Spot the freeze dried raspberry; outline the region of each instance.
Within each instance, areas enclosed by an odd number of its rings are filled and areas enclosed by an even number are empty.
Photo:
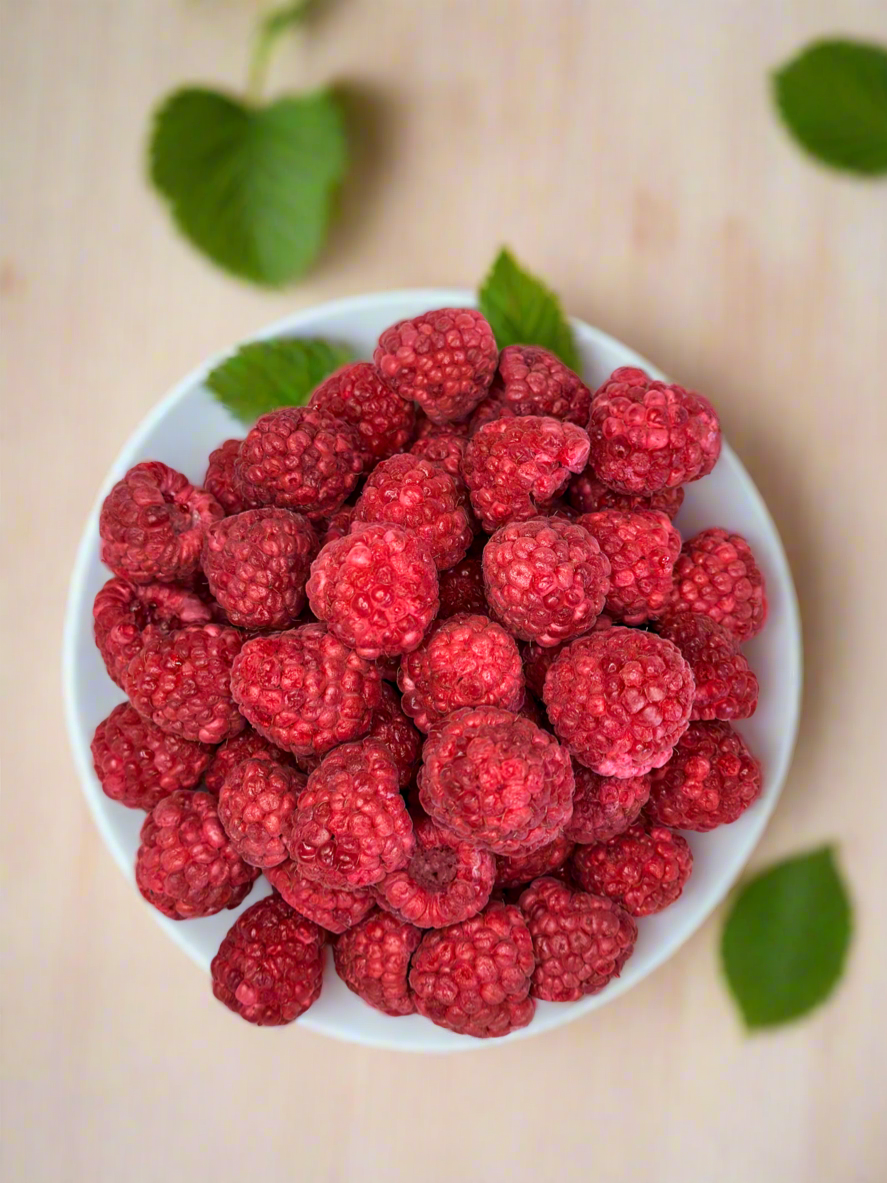
[[[374,712],[370,728],[366,735],[366,739],[376,739],[382,742],[397,766],[399,787],[404,789],[412,782],[420,760],[423,738],[403,709],[400,697],[387,682],[381,682],[381,702]]]
[[[469,434],[470,420],[464,420],[457,422],[436,423],[429,419],[422,410],[417,410],[415,441],[452,436],[467,439]]]
[[[102,505],[99,522],[102,559],[115,574],[136,583],[187,581],[198,569],[204,531],[208,525],[224,516],[223,508],[210,493],[191,484],[184,475],[157,461],[150,461],[136,465],[114,486]]]
[[[591,443],[589,461],[598,479],[616,491],[645,496],[699,479],[712,471],[720,454],[721,432],[717,415],[708,400],[696,393],[677,386],[650,379],[643,371],[632,367],[621,367],[594,393],[588,430]]]
[[[682,486],[663,489],[647,497],[616,492],[598,480],[592,466],[588,465],[582,472],[571,479],[566,495],[570,505],[580,513],[591,513],[610,509],[626,511],[643,509],[661,511],[672,521],[681,508],[685,494]]]
[[[759,689],[758,681],[747,660],[739,651],[737,638],[709,616],[694,612],[679,612],[658,623],[657,630],[660,635],[676,644],[692,668],[696,686],[690,719],[719,719],[726,720],[747,718],[754,714],[757,704]]]
[[[192,626],[167,634],[151,629],[143,635],[143,646],[128,666],[124,679],[124,688],[136,710],[163,730],[188,740],[217,744],[238,734],[245,727],[245,720],[238,711],[231,690],[231,669],[243,643],[243,635],[234,628],[212,623]]]
[[[248,759],[270,760],[289,766],[293,766],[293,758],[290,753],[277,747],[248,725],[236,736],[213,750],[213,759],[204,776],[204,787],[215,796],[218,797],[226,777],[239,764]]]
[[[361,656],[370,659],[407,653],[418,647],[437,610],[439,602],[437,568],[426,546],[414,531],[392,524],[369,525],[324,547],[312,566],[307,590],[311,607],[317,617],[327,622],[332,632]]]
[[[491,705],[517,712],[524,698],[524,683],[521,659],[516,643],[503,627],[483,615],[458,614],[434,627],[418,649],[402,658],[398,683],[403,694],[402,707],[422,731],[427,732],[458,708]]]
[[[657,825],[642,817],[625,831],[606,842],[577,846],[570,861],[574,879],[584,891],[607,896],[623,906],[632,916],[641,917],[661,911],[679,897],[691,873],[693,861],[692,853],[685,838],[665,827]]]
[[[260,872],[240,858],[224,831],[217,812],[217,802],[210,794],[199,791],[180,790],[172,793],[156,804],[142,825],[135,866],[136,885],[144,898],[169,918],[177,920],[210,916],[224,909],[237,907],[248,894]]]
[[[695,688],[692,671],[675,645],[653,634],[623,627],[615,627],[578,639],[562,651],[551,666],[545,680],[543,698],[556,735],[568,746],[574,758],[600,775],[626,777],[641,775],[665,763],[688,724]]]
[[[538,346],[528,345],[510,345],[501,351],[496,385],[502,384],[497,396],[516,416],[549,416],[559,420],[571,422],[584,428],[588,424],[591,402],[591,392],[581,379],[551,352]]]
[[[329,516],[338,510],[356,484],[363,469],[362,447],[357,431],[347,423],[313,407],[284,407],[261,416],[244,441],[235,463],[235,474],[244,484],[247,495],[260,503],[297,511],[314,520]]]
[[[605,510],[580,516],[579,522],[596,540],[610,564],[610,585],[606,601],[606,610],[609,615],[628,624],[641,624],[649,618],[661,615],[672,592],[672,571],[681,548],[681,538],[665,514],[650,510],[621,511]]]
[[[516,712],[522,717],[527,719],[535,725],[551,732],[551,728],[540,705],[531,693],[527,692],[524,696],[524,700],[522,704]]]
[[[379,671],[332,635],[323,624],[315,624],[264,637],[256,637],[245,643],[231,673],[232,694],[243,715],[263,737],[300,758],[320,755],[342,743],[359,738],[369,730],[373,713],[381,704]]]
[[[672,598],[668,608],[668,615],[683,611],[707,615],[732,633],[739,643],[749,640],[762,630],[767,617],[767,603],[764,578],[757,565],[750,546],[743,537],[720,528],[709,528],[685,542],[674,568],[674,584]]]
[[[276,866],[265,870],[266,877],[287,903],[298,912],[331,933],[339,934],[358,923],[377,905],[371,889],[363,890],[331,888],[305,878],[297,862],[288,859]]]
[[[567,640],[552,646],[544,647],[535,642],[527,642],[521,645],[525,679],[528,689],[538,698],[543,698],[544,683],[548,670],[556,658],[572,640]],[[600,613],[589,632],[602,632],[613,627],[615,622],[605,613]]]
[[[582,527],[560,519],[538,517],[526,522],[511,522],[492,535],[483,552],[483,568],[487,600],[495,615],[515,637],[545,646],[553,646],[589,631],[603,607],[610,585],[610,564],[591,534]]]
[[[168,734],[138,714],[128,702],[115,707],[107,718],[97,726],[91,746],[95,771],[104,792],[108,797],[128,807],[150,811],[160,800],[177,790],[194,788],[212,759],[214,749],[209,745],[191,742]]]
[[[416,1008],[408,983],[410,961],[423,936],[417,927],[384,912],[376,910],[341,936],[334,945],[334,960],[337,974],[353,992],[374,1008],[395,1017],[414,1013]]]
[[[263,869],[275,866],[288,858],[283,839],[293,821],[297,798],[306,785],[306,776],[283,764],[273,761],[251,758],[240,763],[230,771],[222,787],[218,801],[219,818],[232,844],[246,863]]]
[[[439,590],[440,604],[438,619],[447,619],[459,613],[463,613],[488,615],[489,609],[485,595],[481,558],[469,555],[465,559],[439,576]]]
[[[461,469],[467,438],[441,429],[438,435],[426,435],[416,441],[410,448],[410,454],[423,459],[432,464],[443,469],[453,477],[461,480]]]
[[[503,419],[510,419],[518,417],[513,409],[504,402],[501,397],[501,385],[494,380],[489,396],[480,403],[470,417],[468,433],[469,438],[476,434],[479,429],[488,423]]]
[[[549,876],[558,871],[564,866],[572,853],[575,844],[563,832],[545,846],[527,854],[497,857],[495,887],[507,889],[526,884],[542,876]]]
[[[649,799],[651,783],[650,774],[622,778],[601,776],[574,762],[574,772],[576,784],[573,802],[573,815],[564,832],[574,843],[589,844],[606,841],[624,831],[635,822]]]
[[[327,543],[346,536],[350,533],[351,526],[355,511],[355,506],[345,506],[331,517],[318,524],[321,548]]]
[[[483,425],[469,441],[463,457],[463,475],[469,491],[473,508],[485,530],[490,533],[510,521],[522,521],[535,517],[564,487],[571,472],[580,472],[588,459],[588,438],[584,430],[573,424],[536,416],[515,419],[502,419]]]
[[[388,657],[378,657],[373,663],[377,669],[382,679],[396,686],[400,665],[400,655]]]
[[[311,395],[309,405],[353,427],[358,436],[365,470],[370,471],[375,464],[403,450],[413,438],[416,414],[414,405],[400,397],[382,379],[373,365],[367,362],[356,362],[343,367],[328,377]]]
[[[226,515],[238,514],[248,509],[256,507],[256,503],[250,499],[244,486],[235,473],[235,462],[242,443],[241,439],[228,439],[210,454],[207,471],[203,483],[204,488],[213,495],[223,508]]]
[[[456,1032],[480,1038],[499,1037],[528,1024],[534,1015],[535,1003],[529,996],[530,983],[535,963],[530,933],[519,908],[501,903],[490,903],[483,913],[450,927],[427,932],[413,956],[409,982],[415,996],[417,1010],[436,1024]]]
[[[740,735],[726,722],[691,722],[667,765],[653,773],[650,801],[647,812],[656,822],[681,829],[704,832],[735,821],[760,797],[762,790],[762,769]]]
[[[295,912],[278,896],[271,895],[251,906],[238,918],[224,939],[210,966],[214,996],[242,1018],[259,1026],[274,1026],[290,1023],[306,1011],[321,993],[325,936],[318,926]]]
[[[306,788],[299,798],[296,820],[286,839],[289,851],[305,877],[332,887],[362,888],[373,885],[408,863],[415,845],[413,825],[399,791],[397,765],[379,740],[367,740],[340,746],[328,755],[310,776]]]
[[[494,706],[459,709],[430,734],[423,751],[423,764],[419,774],[420,800],[425,811],[439,824],[457,836],[495,854],[527,853],[549,843],[571,818],[574,780],[568,754],[551,735],[526,719]]]
[[[539,878],[520,895],[519,905],[525,917],[532,938],[536,965],[532,976],[531,995],[536,998],[557,1002],[570,1002],[600,991],[619,974],[633,950],[637,937],[637,924],[627,911],[606,897],[576,891],[553,878]]]
[[[481,313],[474,310],[446,308],[427,312],[412,319],[399,322],[382,333],[373,360],[382,376],[402,398],[418,402],[428,418],[435,423],[463,420],[484,397],[492,381],[498,361],[498,352],[492,329]]]

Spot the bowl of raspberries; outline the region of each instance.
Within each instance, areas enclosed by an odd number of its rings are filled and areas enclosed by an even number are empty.
[[[349,344],[355,357],[302,400],[240,425],[206,388],[212,362],[186,378],[139,427],[112,468],[83,536],[69,593],[64,659],[67,718],[81,782],[106,844],[165,931],[208,973],[207,1002],[257,1026],[301,1025],[361,1044],[440,1052],[543,1032],[615,999],[672,955],[730,890],[773,810],[790,761],[800,708],[801,650],[797,601],[779,535],[751,480],[724,440],[716,411],[707,397],[672,382],[624,345],[574,320],[581,374],[535,344],[500,348],[469,292],[432,289],[379,294],[325,304],[273,326],[259,338],[320,337]]]

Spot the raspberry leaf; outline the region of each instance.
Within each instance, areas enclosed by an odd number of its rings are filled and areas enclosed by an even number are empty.
[[[205,382],[216,398],[236,417],[248,425],[267,412],[282,406],[304,405],[318,385],[331,373],[351,360],[352,354],[347,347],[318,339],[298,339],[285,338],[246,344],[212,371]]]
[[[852,927],[851,905],[831,848],[823,847],[810,853],[785,860],[757,875],[744,886],[731,908],[723,930],[721,949],[724,972],[748,1029],[780,1025],[805,1014],[828,997],[842,975]]]
[[[581,364],[571,327],[564,314],[557,296],[539,279],[524,269],[507,249],[501,249],[479,292],[479,307],[491,325],[500,350],[511,344],[528,344],[542,346],[558,356],[567,366],[578,372]]]

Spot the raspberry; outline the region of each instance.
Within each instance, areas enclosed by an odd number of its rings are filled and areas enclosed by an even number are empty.
[[[311,395],[309,405],[351,426],[357,434],[365,470],[370,471],[375,464],[403,450],[413,438],[416,414],[414,405],[400,397],[385,382],[369,362],[357,362],[345,366],[328,377]]]
[[[602,777],[575,762],[574,771],[576,786],[573,802],[573,815],[564,832],[566,837],[576,843],[589,844],[607,841],[624,831],[636,821],[649,798],[651,783],[650,774],[624,778]]]
[[[527,854],[497,857],[495,887],[506,889],[526,884],[542,876],[548,876],[562,868],[572,853],[575,844],[562,833],[545,846]]]
[[[288,858],[283,836],[292,823],[298,797],[307,782],[304,775],[281,763],[253,758],[241,762],[230,771],[222,787],[218,801],[219,818],[232,844],[246,863],[261,868],[273,867]]]
[[[525,522],[512,522],[495,532],[483,551],[483,568],[487,600],[495,615],[515,637],[548,647],[577,636],[591,628],[602,609],[610,584],[610,565],[594,538],[582,527],[560,519],[539,517]]]
[[[667,765],[653,773],[648,813],[658,823],[686,830],[705,832],[737,820],[746,809],[758,799],[762,791],[762,769],[739,734],[727,723],[719,721],[690,723]]]
[[[571,506],[580,513],[591,513],[609,509],[627,511],[642,509],[655,510],[663,513],[672,521],[681,508],[685,494],[682,486],[663,489],[647,497],[621,493],[609,488],[597,479],[592,466],[588,465],[582,472],[572,478],[567,490],[567,498]]]
[[[583,891],[607,896],[623,906],[632,916],[641,917],[661,911],[679,897],[691,873],[693,860],[689,845],[681,835],[642,818],[625,831],[606,842],[577,846],[571,860],[573,876]]]
[[[375,907],[375,898],[371,890],[358,890],[327,887],[305,878],[296,861],[288,859],[274,867],[266,869],[266,877],[287,903],[298,912],[328,931],[338,934],[358,923]]]
[[[606,610],[609,615],[628,624],[638,624],[661,614],[672,592],[672,570],[681,548],[681,538],[665,514],[650,510],[621,511],[605,510],[581,516],[579,522],[596,540],[610,564],[610,586],[606,601]]]
[[[398,681],[403,695],[402,707],[422,731],[427,732],[458,708],[491,705],[517,712],[524,698],[524,683],[521,659],[516,643],[500,625],[482,615],[458,614],[434,627],[418,649],[403,657]]]
[[[355,485],[363,469],[362,446],[357,431],[348,424],[314,407],[284,407],[261,416],[244,441],[235,463],[235,476],[244,483],[247,495],[262,504],[295,510],[314,520],[333,514],[339,509]]]
[[[429,551],[418,535],[397,525],[374,524],[328,544],[313,563],[307,589],[311,608],[318,618],[328,622],[331,631],[360,655],[370,659],[407,653],[417,648],[436,613],[439,604],[437,570]]]
[[[316,535],[307,520],[299,514],[276,508],[258,508],[229,517],[207,529],[203,544],[202,563],[211,591],[233,625],[251,629],[279,629],[287,627],[297,618],[305,605],[305,587],[311,562],[318,548]]]
[[[524,697],[524,701],[520,707],[516,712],[517,714],[535,724],[535,725],[551,732],[550,726],[540,705],[531,693],[527,692]]]
[[[301,758],[320,755],[342,743],[357,739],[369,730],[373,712],[382,704],[378,669],[341,643],[320,623],[246,641],[231,673],[232,694],[242,713],[255,729],[269,741]]]
[[[410,961],[423,936],[418,928],[391,915],[377,910],[339,937],[334,946],[334,960],[337,974],[353,992],[374,1008],[395,1017],[414,1013],[416,1008],[408,983]]]
[[[429,461],[402,453],[380,463],[369,477],[363,488],[355,510],[354,521],[371,524],[390,523],[415,532],[426,546],[440,571],[453,566],[464,558],[473,540],[473,532],[465,505],[465,492],[460,480]]]
[[[455,838],[438,826],[424,813],[417,811],[412,814],[417,843],[409,862],[404,868],[388,875],[375,889],[379,904],[400,919],[422,928],[438,928],[459,922],[477,914],[486,905],[493,887],[496,874],[496,864],[493,855]]]
[[[91,746],[95,772],[106,795],[124,806],[150,811],[160,800],[177,790],[194,788],[212,758],[214,749],[207,744],[195,743],[168,734],[140,716],[128,702],[115,707],[107,718],[97,726]]]
[[[429,420],[437,424],[465,419],[485,395],[492,381],[498,362],[498,352],[492,330],[481,313],[471,309],[439,309],[398,323],[382,332],[373,360],[382,376],[402,398],[418,402]]]
[[[209,492],[190,484],[185,476],[157,461],[136,464],[105,498],[100,515],[99,530],[102,541],[101,558],[115,574],[136,583],[187,581],[198,569],[204,531],[208,525],[224,516],[224,509]]]
[[[721,432],[717,415],[708,400],[679,386],[652,380],[641,370],[622,366],[594,393],[588,430],[591,443],[589,461],[598,479],[618,492],[645,496],[701,478],[711,472],[720,454]]]
[[[143,897],[167,917],[177,920],[210,916],[224,909],[237,907],[248,894],[260,872],[240,858],[224,831],[217,812],[217,802],[210,794],[199,791],[178,790],[157,803],[142,825],[135,866],[136,884]]]
[[[565,485],[570,473],[582,471],[588,457],[588,438],[585,432],[574,424],[536,416],[515,419],[502,419],[483,425],[468,442],[463,459],[463,476],[469,490],[472,505],[484,529],[489,533],[510,521],[522,521],[535,517]]]
[[[363,888],[379,882],[388,874],[408,864],[415,842],[412,822],[398,790],[398,768],[382,743],[375,739],[342,745],[328,755],[311,775],[298,803],[298,814],[286,840],[290,852],[305,877],[332,887]]]
[[[501,397],[501,385],[494,380],[490,395],[480,403],[472,414],[469,423],[468,438],[476,434],[479,429],[487,423],[507,418],[509,419],[518,417],[513,409],[504,402]]]
[[[442,468],[453,477],[461,481],[461,469],[467,438],[463,436],[440,429],[440,434],[434,435],[427,434],[415,442],[410,449],[410,454],[423,459],[435,466]]]
[[[420,758],[423,740],[421,735],[403,709],[400,697],[387,682],[381,682],[381,702],[374,712],[371,725],[366,738],[378,740],[383,743],[387,751],[397,766],[399,787],[406,788],[413,780]]]
[[[591,392],[581,379],[552,353],[538,346],[512,345],[502,350],[499,360],[498,379],[502,387],[497,396],[516,416],[548,416],[559,420],[571,422],[585,428],[588,422],[591,403]]]
[[[706,614],[729,631],[741,643],[751,639],[762,630],[767,616],[767,604],[764,578],[757,566],[749,544],[743,537],[720,528],[709,528],[685,542],[674,568],[674,586],[668,614],[683,611]]]
[[[245,720],[238,711],[231,692],[231,669],[243,643],[243,637],[236,629],[216,624],[190,626],[169,634],[152,629],[143,634],[143,646],[128,666],[124,680],[124,688],[136,710],[163,730],[188,740],[217,744],[238,734],[245,727]]]
[[[489,610],[485,595],[482,564],[481,559],[469,555],[458,564],[446,571],[440,573],[439,582],[440,607],[438,614],[438,619],[447,619],[459,613],[479,614],[486,615]]]
[[[228,439],[210,454],[207,471],[203,483],[204,488],[215,497],[224,510],[226,515],[238,514],[248,509],[255,508],[256,504],[249,496],[244,486],[235,474],[235,463],[242,443],[241,439]]]
[[[574,780],[569,757],[551,735],[524,718],[493,706],[456,710],[426,741],[419,777],[421,806],[434,820],[455,835],[495,854],[527,853],[549,843],[571,818]]]
[[[543,698],[556,735],[568,746],[574,758],[600,775],[624,777],[639,776],[665,763],[687,726],[695,689],[692,671],[676,646],[651,633],[623,627],[615,627],[578,639],[562,651],[551,666],[545,680]]]
[[[293,762],[291,754],[277,747],[248,725],[243,731],[214,750],[214,757],[204,777],[204,788],[218,798],[226,777],[242,762],[250,759],[269,760],[291,767]]]
[[[251,906],[238,918],[225,937],[210,967],[214,996],[242,1018],[259,1026],[276,1026],[293,1022],[318,999],[322,985],[324,934],[318,926],[295,912],[278,896],[271,895]]]
[[[747,660],[739,651],[737,638],[709,616],[694,612],[681,612],[659,623],[657,631],[662,636],[676,644],[692,668],[696,685],[691,719],[719,719],[726,720],[747,718],[755,713],[759,690],[758,681]]]
[[[413,956],[409,980],[418,1012],[438,1025],[459,1033],[481,1038],[504,1036],[513,1030],[526,1026],[534,1016],[535,1004],[528,994],[535,963],[530,932],[519,909],[502,903],[490,903],[483,913],[450,927],[427,932]]]

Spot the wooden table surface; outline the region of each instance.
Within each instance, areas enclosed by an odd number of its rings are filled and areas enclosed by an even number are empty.
[[[271,295],[218,274],[178,238],[142,175],[147,113],[162,94],[188,80],[240,85],[253,0],[3,0],[3,135],[4,596],[4,1151],[9,1182],[269,1179],[332,1183],[465,1180],[471,1183],[608,1180],[870,1183],[885,1177],[885,968],[884,645],[887,310],[887,188],[818,171],[788,142],[769,105],[765,73],[813,36],[839,31],[887,40],[882,0],[632,0],[334,0],[304,46],[292,38],[275,59],[274,88],[343,80],[354,97],[355,164],[337,227],[320,265],[303,285]],[[446,1058],[420,1058],[352,1048],[292,1027],[284,1038],[237,1023],[210,999],[206,978],[159,930],[112,863],[83,804],[63,726],[58,657],[67,582],[83,520],[119,446],[164,391],[199,360],[290,310],[330,297],[395,286],[476,283],[502,241],[551,281],[571,311],[621,337],[717,403],[728,435],[773,509],[793,566],[804,618],[807,678],[802,729],[792,774],[754,863],[835,839],[857,900],[857,935],[847,976],[833,1001],[803,1024],[746,1039],[717,973],[717,915],[660,971],[606,1009],[545,1037]]]

